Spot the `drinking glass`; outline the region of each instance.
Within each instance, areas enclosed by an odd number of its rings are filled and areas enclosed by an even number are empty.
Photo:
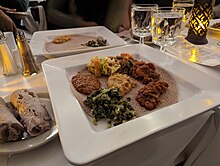
[[[131,23],[132,33],[140,38],[139,41],[140,44],[144,44],[144,38],[150,35],[151,33],[151,19],[152,11],[158,7],[157,4],[133,4],[131,7]]]
[[[176,41],[177,36],[180,34],[183,20],[185,10],[184,8],[180,8],[174,7],[176,8],[168,7],[161,7],[157,9],[159,10],[153,10],[152,18],[151,22],[152,26],[151,30],[152,36],[152,42],[160,46],[160,50],[163,51],[165,46],[169,45],[173,45]]]
[[[185,11],[183,21],[183,28],[186,26],[188,26],[189,21],[192,11],[193,6],[194,4],[194,0],[173,0],[173,7],[180,7],[185,9]]]

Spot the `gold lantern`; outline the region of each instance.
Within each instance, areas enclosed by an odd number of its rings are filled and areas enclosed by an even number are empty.
[[[208,40],[206,38],[208,28],[210,20],[212,17],[213,12],[213,8],[215,1],[216,0],[195,0],[194,6],[193,8],[191,17],[190,17],[188,34],[186,38],[188,41],[194,44],[207,44],[208,42]]]

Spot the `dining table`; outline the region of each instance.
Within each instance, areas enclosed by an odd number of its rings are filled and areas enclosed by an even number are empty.
[[[163,166],[174,166],[178,164],[186,166],[216,166],[220,164],[220,159],[218,155],[220,152],[220,109],[216,107],[196,116],[157,132],[153,134],[119,149],[86,165],[95,166]],[[68,166],[75,165],[68,161],[64,154],[58,133],[58,135],[50,141],[38,147],[16,153],[0,153],[0,166]],[[0,96],[5,97],[7,96],[17,89],[26,88],[40,89],[46,92],[48,92],[47,86],[42,68],[35,76],[24,77],[20,74],[12,76],[3,76],[2,65],[0,67]],[[220,84],[220,66],[211,67],[194,63],[165,51],[164,54],[183,62],[219,80],[219,86]],[[213,37],[208,35],[208,44],[205,46],[215,46],[215,49],[220,50],[220,46],[217,46],[219,39]],[[138,44],[126,36],[127,32],[119,33],[118,35],[127,41],[127,45]],[[44,61],[48,59],[53,59],[53,57],[37,56],[36,61],[39,65]],[[146,47],[151,47],[159,50],[159,47],[149,42]]]

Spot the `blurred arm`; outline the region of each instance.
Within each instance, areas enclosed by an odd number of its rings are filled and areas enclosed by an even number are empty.
[[[129,29],[130,27],[130,6],[132,2],[132,0],[111,0],[108,9],[107,14],[106,16],[104,25],[114,32],[118,32],[119,31],[119,27],[122,27],[124,29]]]
[[[16,9],[16,11],[22,12],[27,11],[27,10],[29,6],[29,0],[0,0],[0,6],[6,7],[12,9]]]
[[[0,11],[0,21],[1,19],[0,24],[0,30],[4,32],[7,31],[11,31],[15,34],[17,33],[17,29],[16,26],[12,20],[1,10]]]
[[[214,6],[214,8],[213,12],[214,18],[219,18],[220,16],[220,2],[218,5]]]
[[[59,27],[64,28],[68,28],[86,26],[91,26],[98,25],[94,22],[88,22],[83,20],[83,18],[78,15],[77,16],[76,10],[75,1],[73,0],[71,0],[71,2],[68,0],[49,0],[47,6],[47,16],[48,22]],[[71,12],[70,10],[70,6],[68,5],[74,5],[72,6],[71,7]]]

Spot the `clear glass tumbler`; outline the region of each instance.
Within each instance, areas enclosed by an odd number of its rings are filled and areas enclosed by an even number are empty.
[[[162,7],[161,7],[156,10],[153,11],[151,25],[152,23],[152,39],[153,43],[159,45],[161,50],[163,50],[165,46],[169,45],[173,45],[176,41],[177,36],[180,34],[182,27],[183,20],[185,9],[183,8]]]
[[[152,11],[158,8],[157,4],[133,4],[131,7],[131,24],[132,34],[137,36],[140,38],[139,41],[140,44],[144,44],[144,38],[150,35],[151,33],[151,21]]]
[[[191,16],[192,11],[194,3],[194,0],[173,0],[173,7],[180,7],[185,9],[185,11],[183,21],[183,28],[186,26],[188,26],[189,20]]]

